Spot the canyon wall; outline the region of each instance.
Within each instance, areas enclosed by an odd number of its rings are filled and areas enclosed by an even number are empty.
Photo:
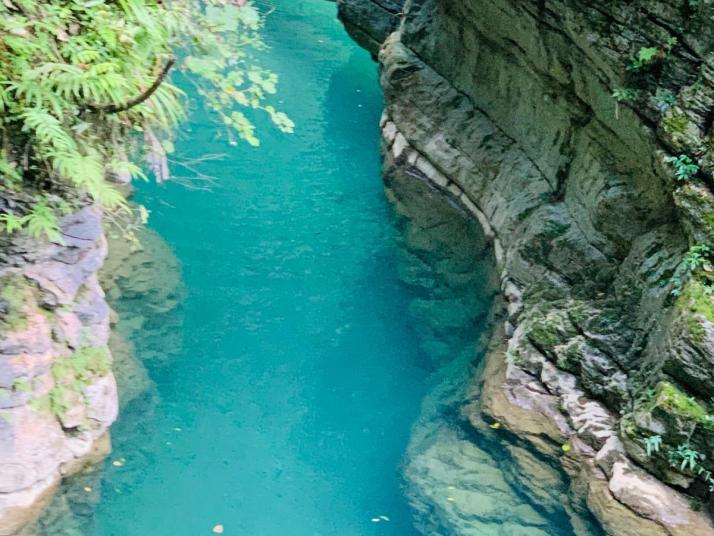
[[[97,273],[107,253],[107,242],[102,230],[101,212],[97,207],[89,206],[63,219],[61,227],[62,243],[50,243],[21,236],[4,237],[0,249],[0,535],[10,535],[35,518],[49,501],[62,478],[80,471],[86,465],[97,461],[109,452],[108,428],[117,417],[117,387],[111,368],[111,355],[107,345],[109,337],[110,311],[98,282]]]
[[[62,243],[50,243],[21,235],[5,236],[0,244],[0,535],[34,534],[48,525],[56,532],[81,533],[82,519],[71,505],[75,495],[71,491],[55,494],[63,478],[83,473],[78,480],[81,500],[93,503],[100,501],[102,473],[94,466],[110,452],[109,429],[119,411],[154,388],[142,360],[165,360],[181,346],[182,337],[180,305],[184,294],[179,263],[170,247],[152,230],[141,228],[136,235],[141,247],[122,236],[104,235],[101,209],[90,205],[63,219],[61,227]],[[141,360],[137,354],[136,345],[141,347]]]
[[[483,386],[461,411],[477,427],[492,421],[528,441],[543,454],[562,463],[577,495],[584,498],[606,532],[622,536],[714,534],[709,507],[714,466],[714,314],[711,250],[714,245],[714,201],[710,187],[714,163],[714,27],[712,6],[705,2],[538,0],[410,0],[387,11],[400,19],[387,18],[382,2],[341,0],[340,13],[351,34],[371,51],[386,28],[395,27],[378,53],[386,105],[382,125],[386,176],[397,174],[429,182],[475,216],[492,243],[498,263],[507,318],[488,354]],[[443,514],[468,518],[468,508]]]

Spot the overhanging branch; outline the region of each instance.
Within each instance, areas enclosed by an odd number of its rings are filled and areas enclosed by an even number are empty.
[[[91,104],[89,108],[96,111],[100,111],[111,114],[127,111],[136,106],[141,104],[151,97],[164,81],[170,70],[176,62],[176,58],[170,58],[164,66],[158,76],[149,88],[139,95],[122,104],[99,105]]]

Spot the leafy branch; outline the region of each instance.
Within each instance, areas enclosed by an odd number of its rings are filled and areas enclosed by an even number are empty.
[[[164,81],[169,72],[176,62],[176,58],[170,58],[165,64],[157,77],[150,87],[141,94],[123,104],[112,104],[101,106],[103,105],[90,104],[89,108],[93,110],[105,112],[111,114],[127,111],[144,102],[150,98]]]

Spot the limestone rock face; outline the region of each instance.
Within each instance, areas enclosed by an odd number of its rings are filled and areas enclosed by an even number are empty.
[[[0,535],[11,535],[37,516],[49,499],[62,477],[76,472],[108,451],[108,429],[117,416],[117,388],[111,369],[111,356],[107,346],[109,334],[109,309],[97,280],[97,271],[105,259],[107,247],[101,224],[101,212],[97,207],[89,206],[63,219],[61,227],[63,243],[44,243],[24,237],[3,238],[0,261]]]
[[[337,0],[339,17],[352,37],[363,47],[375,55],[381,44],[397,27],[404,0]]]
[[[590,2],[583,0],[410,0],[404,6],[398,29],[385,39],[378,54],[387,109],[381,122],[387,176],[398,174],[431,183],[473,215],[494,246],[507,318],[488,356],[482,395],[468,406],[475,424],[486,414],[528,441],[545,455],[559,458],[577,490],[609,534],[714,534],[709,509],[711,476],[714,472],[714,422],[710,398],[714,388],[714,308],[710,251],[714,251],[714,197],[710,187],[714,169],[714,150],[711,114],[714,104],[714,5],[672,1]],[[366,27],[364,2],[345,0],[341,17],[359,13],[349,24]],[[684,160],[696,166],[678,177]],[[382,20],[380,6],[372,5],[375,21]],[[467,520],[469,511],[450,513]]]

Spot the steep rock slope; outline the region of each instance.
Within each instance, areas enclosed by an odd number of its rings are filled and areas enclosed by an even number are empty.
[[[469,409],[474,424],[489,415],[551,456],[558,456],[607,532],[620,535],[714,534],[708,512],[714,444],[710,397],[714,390],[714,309],[711,296],[710,247],[714,246],[714,205],[709,185],[713,171],[714,37],[711,5],[701,2],[588,2],[577,0],[412,0],[405,3],[399,29],[386,39],[379,56],[387,109],[382,123],[387,174],[399,173],[431,182],[472,212],[494,244],[508,312],[504,341],[489,353],[483,393]],[[349,23],[370,33],[364,2],[345,0],[341,6],[342,19],[361,13]],[[371,7],[381,21],[380,5]]]
[[[101,458],[109,451],[108,428],[117,416],[117,393],[108,346],[110,311],[98,282],[97,273],[106,255],[106,240],[102,231],[100,209],[90,206],[64,219],[62,226],[63,243],[43,243],[24,237],[6,238],[0,249],[0,396],[0,535],[13,534],[39,513],[62,478],[78,471],[86,464]]]

